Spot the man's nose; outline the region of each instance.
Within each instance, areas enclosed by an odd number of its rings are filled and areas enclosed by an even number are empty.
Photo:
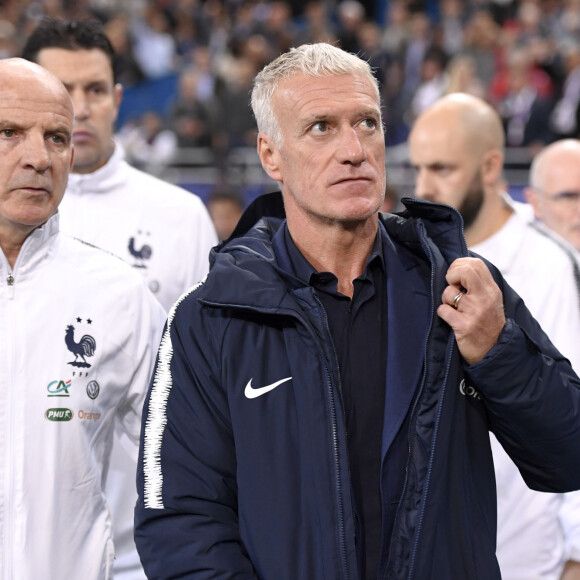
[[[36,171],[41,173],[47,170],[51,164],[51,158],[48,150],[46,141],[43,135],[39,135],[37,136],[30,136],[26,141],[24,146],[25,148],[23,158],[24,166],[31,167]]]
[[[89,108],[87,99],[84,91],[80,90],[69,91],[73,104],[74,115],[76,119],[83,119],[88,117],[89,112]]]
[[[429,197],[430,194],[432,194],[432,184],[428,172],[421,169],[417,169],[415,176],[415,197],[424,199]]]
[[[355,165],[359,165],[365,161],[367,157],[366,150],[356,129],[352,127],[349,127],[342,130],[339,136],[340,141],[337,153],[341,162]]]

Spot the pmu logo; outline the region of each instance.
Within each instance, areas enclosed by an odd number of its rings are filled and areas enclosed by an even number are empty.
[[[47,385],[48,397],[69,397],[70,395],[68,389],[71,385],[71,379],[65,382],[61,380],[54,380]]]
[[[45,415],[46,419],[50,421],[57,422],[66,422],[71,420],[74,416],[73,411],[67,408],[51,408],[46,410]]]

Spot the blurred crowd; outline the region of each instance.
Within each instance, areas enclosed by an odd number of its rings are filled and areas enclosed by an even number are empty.
[[[303,43],[327,41],[364,56],[374,66],[382,88],[387,146],[404,143],[415,118],[442,95],[461,90],[485,98],[499,111],[505,127],[508,147],[529,147],[531,154],[555,139],[580,135],[580,0],[443,0],[437,1],[385,0],[374,2],[313,0],[300,2],[280,0],[6,0],[0,3],[0,57],[17,55],[29,30],[45,15],[68,18],[91,15],[103,21],[110,38],[119,55],[118,79],[126,89],[169,77],[175,79],[169,106],[154,109],[117,127],[133,162],[144,166],[153,158],[159,163],[169,162],[180,148],[205,147],[212,149],[216,165],[225,164],[231,148],[255,145],[255,125],[248,102],[253,77],[265,64],[290,47]]]

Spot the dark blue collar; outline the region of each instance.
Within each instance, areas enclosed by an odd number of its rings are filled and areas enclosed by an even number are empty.
[[[333,273],[327,272],[318,272],[307,260],[296,246],[288,229],[286,221],[284,223],[282,229],[282,240],[285,247],[285,252],[289,259],[290,273],[308,285],[312,285],[315,280],[322,276],[329,275],[335,277]],[[366,263],[364,272],[361,278],[367,278],[370,265],[375,263],[375,261],[385,269],[385,265],[383,253],[383,238],[387,235],[382,224],[379,223],[378,231],[376,235],[371,253]]]

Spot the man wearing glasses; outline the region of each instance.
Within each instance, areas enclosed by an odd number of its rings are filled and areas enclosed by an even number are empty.
[[[526,199],[533,207],[536,219],[569,243],[580,252],[580,141],[575,139],[565,139],[556,142],[544,148],[533,160],[530,172],[530,186],[525,191]]]

